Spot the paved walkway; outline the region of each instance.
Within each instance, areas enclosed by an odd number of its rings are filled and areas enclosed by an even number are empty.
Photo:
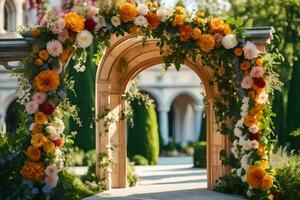
[[[108,192],[102,193],[84,200],[92,200],[105,199],[120,200],[118,199],[127,200],[240,200],[243,198],[214,192],[207,189],[206,170],[204,169],[198,169],[192,168],[192,157],[181,157],[179,158],[160,158],[158,166],[144,166],[136,167],[136,171],[140,178],[139,184],[135,187],[123,189],[114,189]]]

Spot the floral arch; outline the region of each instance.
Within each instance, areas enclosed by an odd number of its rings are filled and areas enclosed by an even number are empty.
[[[259,34],[260,29],[256,29],[256,36],[244,27],[241,19],[229,19],[225,21],[219,18],[207,17],[201,11],[192,16],[184,8],[179,6],[174,9],[168,9],[151,1],[147,5],[124,1],[118,4],[113,1],[110,5],[99,5],[100,10],[93,6],[84,5],[78,6],[75,11],[59,17],[50,11],[42,21],[42,25],[29,29],[30,34],[39,40],[32,53],[16,70],[19,74],[20,97],[18,101],[24,105],[28,116],[27,125],[30,133],[25,156],[26,160],[21,171],[22,178],[34,181],[47,196],[55,188],[59,180],[58,175],[64,168],[64,143],[68,143],[69,134],[65,133],[63,117],[73,117],[80,125],[80,120],[76,114],[76,106],[70,105],[64,91],[73,88],[74,82],[64,71],[70,59],[78,60],[74,68],[79,72],[85,71],[86,49],[94,42],[98,42],[99,54],[104,53],[100,61],[97,77],[96,133],[97,163],[97,174],[101,179],[106,188],[126,186],[125,157],[125,123],[122,113],[124,106],[123,96],[130,81],[141,70],[159,63],[165,63],[166,69],[173,64],[179,71],[181,64],[185,64],[196,72],[202,81],[206,90],[208,118],[208,187],[212,188],[217,178],[229,173],[237,174],[248,189],[247,195],[254,199],[267,199],[270,194],[279,189],[268,162],[268,152],[272,151],[271,132],[271,107],[267,97],[278,85],[277,75],[272,68],[274,61],[273,54],[267,51],[266,42],[272,37],[272,31],[266,37]],[[232,168],[224,168],[221,162],[231,164]],[[229,159],[224,156],[223,148],[230,155]],[[227,160],[236,160],[233,163]]]

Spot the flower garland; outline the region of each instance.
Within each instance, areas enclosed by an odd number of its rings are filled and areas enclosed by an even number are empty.
[[[45,194],[50,194],[59,181],[58,174],[63,168],[63,154],[60,149],[63,145],[65,136],[64,131],[65,127],[62,118],[69,113],[74,113],[74,107],[69,108],[64,90],[69,85],[63,68],[70,58],[78,61],[74,68],[77,72],[85,71],[86,49],[94,42],[107,44],[112,35],[120,36],[126,33],[138,35],[142,35],[145,39],[152,37],[157,39],[167,68],[173,63],[178,70],[188,56],[194,60],[197,55],[203,55],[203,63],[213,68],[216,74],[220,77],[219,82],[223,81],[233,85],[234,78],[225,76],[222,71],[228,70],[233,63],[237,63],[244,77],[240,85],[234,87],[235,91],[227,90],[235,93],[242,88],[243,100],[241,119],[235,124],[234,137],[232,152],[237,159],[241,159],[241,167],[236,171],[242,180],[249,184],[248,196],[269,196],[276,189],[268,162],[267,151],[272,149],[269,141],[270,133],[267,111],[269,107],[268,94],[272,89],[272,79],[268,80],[273,73],[272,66],[264,65],[264,53],[260,52],[256,46],[248,40],[245,44],[242,23],[238,21],[230,20],[226,22],[219,18],[205,17],[205,13],[199,12],[192,17],[181,5],[172,10],[164,7],[153,1],[143,4],[123,1],[118,4],[113,1],[100,10],[94,6],[83,4],[62,17],[56,16],[53,12],[49,12],[43,19],[40,26],[30,29],[32,36],[40,40],[39,51],[32,53],[18,70],[22,72],[20,79],[20,89],[27,92],[21,93],[19,101],[25,105],[32,138],[27,150],[27,159],[21,171],[23,178],[43,185],[42,190]]]

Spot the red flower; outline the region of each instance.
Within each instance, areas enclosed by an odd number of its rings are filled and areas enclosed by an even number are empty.
[[[49,102],[44,102],[44,103],[40,105],[40,111],[47,115],[51,115],[55,109],[55,107],[53,103]]]
[[[85,29],[86,29],[92,32],[95,28],[96,24],[96,22],[91,18],[89,18],[85,20],[84,25]]]
[[[265,80],[261,77],[257,78],[252,79],[254,80],[254,84],[259,88],[263,88],[267,85],[266,84]]]
[[[250,140],[258,140],[260,136],[262,133],[259,131],[254,134],[252,132],[250,135]]]
[[[54,143],[56,147],[61,147],[63,144],[63,140],[60,138],[56,140],[55,139]]]

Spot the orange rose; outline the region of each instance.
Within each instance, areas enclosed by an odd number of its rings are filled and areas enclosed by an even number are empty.
[[[39,53],[39,57],[44,60],[47,60],[49,58],[49,54],[48,54],[47,50],[41,50]]]
[[[84,18],[78,15],[78,14],[74,12],[70,12],[64,16],[64,19],[68,28],[69,28],[73,31],[76,32],[81,32],[84,28]]]
[[[199,38],[199,40],[197,40],[196,44],[201,50],[205,52],[209,52],[214,49],[215,43],[214,37],[210,34],[202,34]]]
[[[154,13],[150,12],[148,12],[148,15],[147,13],[146,18],[148,22],[148,28],[151,30],[153,30],[157,28],[160,24],[160,20],[158,16]]]
[[[240,68],[244,71],[245,71],[249,69],[250,67],[250,62],[245,60],[241,63]]]
[[[250,127],[255,124],[257,123],[256,118],[252,115],[247,115],[244,119],[244,125],[248,127]]]
[[[140,30],[141,29],[137,26],[134,25],[129,28],[129,33],[132,34],[139,34]]]
[[[194,28],[193,30],[192,37],[196,40],[198,40],[200,38],[201,34],[201,30],[198,28]]]
[[[263,59],[261,58],[257,58],[255,61],[256,65],[258,66],[262,66],[263,64]]]
[[[224,25],[224,21],[220,18],[213,18],[215,19],[211,19],[209,24],[210,32],[214,33],[217,32],[221,32],[223,29]]]
[[[191,38],[193,31],[193,30],[192,26],[188,25],[183,25],[182,27],[181,25],[179,32],[180,36],[180,40],[184,42],[186,42]]]
[[[42,134],[37,134],[33,135],[31,139],[31,143],[35,148],[39,148],[42,147],[47,140],[47,138]]]
[[[184,25],[185,15],[176,15],[172,23],[172,25],[173,27],[180,26]]]
[[[124,2],[120,4],[119,9],[120,19],[124,22],[129,22],[134,20],[137,15],[137,9],[135,5],[130,3]]]
[[[266,174],[263,178],[261,186],[261,188],[264,192],[265,191],[269,190],[273,185],[273,177],[270,175]]]
[[[235,48],[234,50],[234,54],[237,56],[242,56],[243,54],[243,49],[241,48]]]
[[[39,149],[35,148],[37,147],[29,146],[27,150],[27,155],[30,160],[35,161],[39,161],[41,157],[41,153],[40,153]]]
[[[41,58],[37,58],[35,61],[35,64],[39,66],[43,65],[43,60]]]
[[[37,182],[37,181],[41,181],[44,180],[45,176],[45,168],[43,163],[41,162],[34,162],[27,160],[24,165],[22,169],[21,168],[21,173],[23,178],[26,179]]]
[[[42,112],[36,112],[34,116],[34,121],[36,124],[40,124],[41,125],[47,123],[48,118],[47,115],[46,115]]]
[[[260,189],[262,184],[263,179],[266,174],[266,172],[260,167],[256,165],[252,165],[248,170],[246,174],[246,179],[249,185],[253,187],[253,188]]]
[[[43,148],[44,151],[49,154],[53,152],[55,148],[55,144],[51,141],[47,139],[48,140],[44,143]]]
[[[35,134],[42,134],[43,125],[39,124],[35,124],[32,130],[32,133]]]
[[[39,73],[34,79],[34,84],[33,84],[35,89],[40,92],[44,92],[55,91],[58,87],[60,83],[60,80],[59,75],[57,72],[49,70],[47,70]]]
[[[67,61],[70,55],[70,53],[69,49],[64,49],[62,53],[60,55],[60,60],[64,62]]]

